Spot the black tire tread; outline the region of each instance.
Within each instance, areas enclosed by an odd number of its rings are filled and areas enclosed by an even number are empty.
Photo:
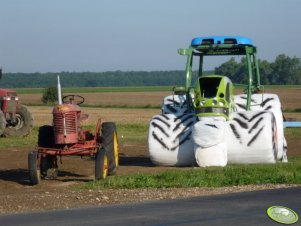
[[[95,159],[95,178],[96,180],[100,180],[105,179],[107,175],[104,176],[104,163],[105,157],[107,154],[105,150],[106,149],[100,148],[97,151]]]
[[[117,131],[116,124],[113,122],[103,122],[102,125],[101,133],[102,139],[103,140],[102,147],[106,150],[108,157],[108,165],[109,163],[108,170],[108,174],[111,175],[115,175],[117,172],[118,168],[118,164],[115,160],[114,145],[114,133],[115,131],[117,136]],[[118,148],[117,151],[118,153]]]
[[[3,133],[3,136],[10,137],[21,137],[26,136],[31,132],[33,125],[33,118],[31,112],[23,105],[19,105],[17,108],[16,113],[20,115],[24,120],[23,125],[21,128],[17,129],[14,127],[6,127]]]
[[[30,151],[28,154],[28,165],[30,181],[32,185],[36,185],[39,184],[40,180],[40,176],[38,172],[37,159],[37,151]]]

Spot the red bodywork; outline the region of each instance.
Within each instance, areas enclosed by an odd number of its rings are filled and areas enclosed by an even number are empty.
[[[19,103],[18,100],[19,100],[17,95],[16,91],[8,89],[0,89],[0,100],[1,108],[0,110],[4,113],[10,113],[14,114],[16,113],[16,109]]]
[[[78,130],[80,118],[81,111],[78,105],[70,104],[60,104],[62,105],[58,105],[53,108],[53,120],[55,140],[55,144],[68,144],[77,143],[78,141]]]

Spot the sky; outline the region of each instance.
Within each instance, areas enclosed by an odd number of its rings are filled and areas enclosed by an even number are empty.
[[[191,40],[195,37],[215,35],[236,35],[250,37],[258,48],[258,58],[272,62],[280,54],[301,58],[301,12],[301,0],[295,0],[218,0],[212,1],[202,0],[62,0],[0,0],[0,65],[4,73],[15,72],[31,73],[36,72],[81,72],[86,71],[95,72],[114,71],[118,70],[129,71],[185,70],[186,58],[177,54],[177,49],[189,47]],[[225,60],[211,58],[205,61],[205,70],[213,69]]]

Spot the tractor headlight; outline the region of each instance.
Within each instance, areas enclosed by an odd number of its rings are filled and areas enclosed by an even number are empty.
[[[218,102],[217,101],[216,99],[213,99],[212,104],[214,106],[216,106]]]
[[[219,106],[225,106],[225,102],[222,100],[220,101],[219,102]]]

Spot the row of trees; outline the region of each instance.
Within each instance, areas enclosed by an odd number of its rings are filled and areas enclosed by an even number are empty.
[[[57,75],[60,75],[60,80],[63,87],[113,87],[136,86],[159,86],[182,85],[185,83],[184,71],[153,71],[149,72],[145,71],[111,71],[107,72],[71,72],[49,73],[10,73],[4,74],[0,83],[0,87],[23,88],[35,88],[56,86],[57,82]]]
[[[51,87],[56,86],[56,77],[59,73],[63,87],[112,87],[135,86],[164,86],[185,85],[185,72],[184,71],[128,71],[92,72],[72,72],[50,73],[10,73],[4,74],[0,83],[0,87],[4,88],[8,87],[13,88],[24,88],[47,87]],[[262,84],[279,84],[283,85],[294,84],[301,84],[301,59],[296,57],[291,58],[283,54],[281,54],[271,63],[265,60],[259,60],[259,65]],[[241,58],[240,62],[236,62],[234,58],[232,58],[215,69],[213,73],[227,76],[235,83],[239,83],[246,84],[247,80],[247,70],[245,58]]]
[[[265,60],[260,60],[258,61],[260,73],[261,81],[263,85],[273,84],[288,85],[292,85],[301,84],[301,62],[300,58],[295,57],[291,58],[283,54],[277,56],[274,62],[270,63]],[[230,60],[224,63],[215,69],[215,74],[225,75],[229,77],[234,83],[239,83],[246,84],[248,79],[247,72],[246,59],[242,58],[240,62],[236,62],[234,58],[231,58]]]

